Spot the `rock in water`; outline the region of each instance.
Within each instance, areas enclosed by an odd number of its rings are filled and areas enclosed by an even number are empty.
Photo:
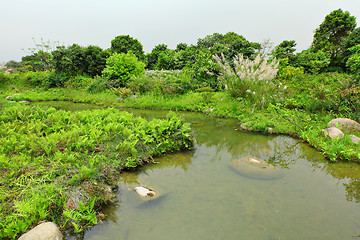
[[[154,191],[149,189],[145,187],[135,187],[134,190],[137,194],[143,197],[149,197],[147,196],[153,197],[155,196],[155,192]]]
[[[344,131],[350,132],[355,131],[360,132],[360,124],[357,122],[353,120],[345,118],[337,118],[332,120],[326,125],[330,128],[332,127],[336,127]]]
[[[61,240],[64,238],[63,237],[56,224],[52,222],[46,222],[37,226],[20,237],[19,240]]]
[[[282,177],[283,177],[283,175],[280,169],[275,167],[272,165],[262,160],[258,159],[254,157],[244,157],[246,158],[242,158],[235,160],[233,160],[230,164],[231,168],[241,175],[251,178],[256,179],[267,180],[278,179]]]

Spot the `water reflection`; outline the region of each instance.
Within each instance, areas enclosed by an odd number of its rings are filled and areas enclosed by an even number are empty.
[[[238,124],[236,120],[224,119],[212,119],[196,113],[180,113],[186,121],[191,123],[197,143],[194,150],[181,153],[175,153],[155,158],[156,163],[143,166],[134,171],[122,173],[117,194],[119,201],[104,208],[106,218],[103,223],[96,226],[85,234],[76,235],[74,239],[138,239],[142,238],[157,239],[191,239],[343,239],[350,239],[358,233],[360,218],[359,212],[360,192],[360,165],[352,163],[344,162],[334,164],[327,162],[319,152],[298,140],[285,136],[266,136],[258,134],[236,131]],[[257,181],[239,176],[229,171],[229,162],[247,156],[252,156],[266,161],[279,168],[286,173],[284,177],[275,181]],[[150,185],[163,197],[157,202],[144,203],[130,190],[137,185]],[[167,112],[153,111],[131,110],[135,115],[150,118],[164,118]]]

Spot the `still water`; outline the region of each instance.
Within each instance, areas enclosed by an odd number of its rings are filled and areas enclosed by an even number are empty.
[[[119,188],[116,194],[118,201],[104,209],[106,220],[76,237],[87,240],[118,239],[237,239],[251,240],[265,239],[269,240],[282,239],[360,239],[356,237],[360,234],[360,165],[351,163],[328,163],[321,154],[299,140],[285,136],[269,136],[237,131],[238,122],[234,120],[209,118],[203,115],[194,113],[180,113],[186,121],[190,122],[197,143],[192,151],[170,154],[155,158],[155,163],[139,167],[136,171],[124,172],[119,182]],[[279,168],[281,175],[277,178],[264,180],[236,171],[230,167],[231,161],[249,156],[264,160]],[[154,189],[159,197],[150,201],[141,199],[132,189],[137,186],[148,186]],[[129,110],[136,115],[149,118],[166,116],[166,112],[137,110]]]

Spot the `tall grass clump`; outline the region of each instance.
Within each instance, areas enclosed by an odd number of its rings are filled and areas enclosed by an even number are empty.
[[[281,97],[281,91],[287,88],[280,83],[274,80],[277,74],[279,62],[275,59],[268,63],[266,59],[262,59],[260,55],[257,55],[255,59],[251,60],[247,58],[244,58],[242,54],[237,55],[233,60],[233,65],[228,62],[222,53],[220,56],[216,55],[213,56],[220,69],[220,78],[224,85],[226,90],[228,90],[231,96],[235,98],[246,98],[251,100],[256,106],[261,107],[267,106],[268,102],[278,101]]]

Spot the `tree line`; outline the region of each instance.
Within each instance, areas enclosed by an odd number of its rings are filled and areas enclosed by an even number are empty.
[[[230,63],[235,56],[241,54],[248,59],[254,59],[257,54],[267,55],[270,60],[276,57],[280,62],[280,68],[291,68],[298,69],[307,73],[316,74],[324,72],[343,72],[358,73],[360,68],[360,27],[356,28],[356,19],[347,11],[337,9],[328,14],[324,20],[314,32],[313,41],[309,49],[296,53],[296,40],[285,40],[268,52],[269,42],[258,43],[249,41],[245,37],[234,32],[229,32],[225,34],[215,33],[198,39],[196,44],[189,45],[185,43],[178,43],[175,49],[169,49],[166,44],[160,44],[155,46],[150,53],[145,54],[141,43],[136,39],[128,35],[121,35],[114,38],[109,49],[103,49],[97,46],[91,46],[83,47],[76,44],[67,47],[63,46],[51,47],[49,43],[42,42],[33,49],[31,54],[23,57],[21,62],[10,61],[5,65],[9,68],[18,68],[22,71],[38,71],[53,70],[57,73],[70,76],[77,75],[97,76],[101,74],[106,65],[106,60],[115,53],[132,53],[143,63],[146,69],[153,70],[186,70],[192,73],[193,77],[199,80],[204,80],[210,84],[215,81],[214,76],[207,73],[216,71],[212,56],[223,54]]]

